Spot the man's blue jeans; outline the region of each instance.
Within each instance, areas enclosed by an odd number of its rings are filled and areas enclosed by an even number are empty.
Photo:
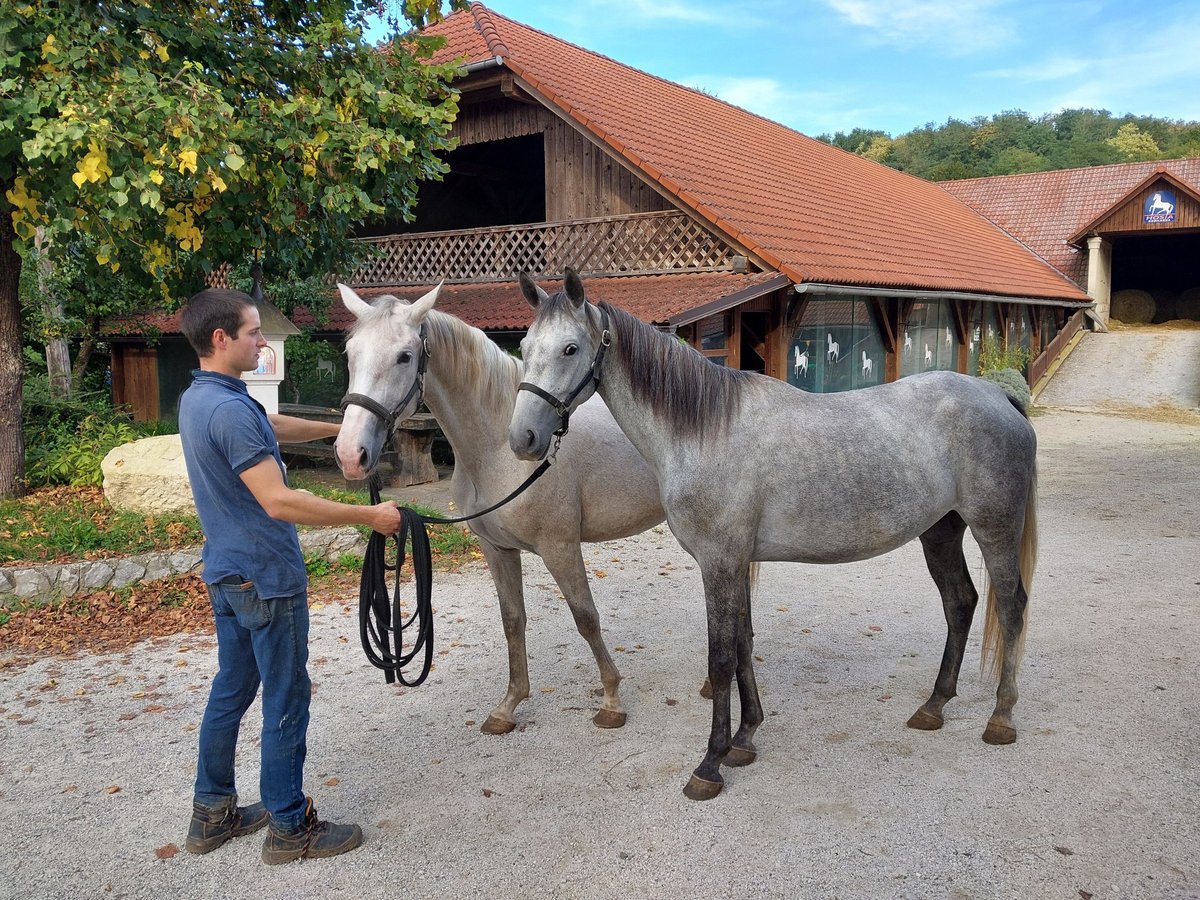
[[[309,621],[306,592],[283,598],[260,599],[252,583],[216,583],[208,586],[216,627],[219,665],[201,725],[195,801],[207,806],[216,806],[236,792],[234,766],[236,745],[242,717],[255,698],[261,681],[263,696],[260,789],[261,800],[277,825],[291,829],[301,824],[305,807],[303,780],[311,686],[307,670]]]

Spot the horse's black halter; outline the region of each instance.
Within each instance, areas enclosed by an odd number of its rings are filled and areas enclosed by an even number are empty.
[[[612,340],[606,307],[599,305],[602,318],[602,333],[599,346],[587,373],[562,402],[548,392],[536,385],[529,382],[521,382],[518,386],[518,392],[523,390],[531,392],[549,404],[559,416],[560,426],[553,434],[560,438],[567,433],[572,403],[587,386],[593,383],[598,387],[600,383],[600,370],[605,353]]]
[[[420,331],[421,347],[419,355],[417,376],[409,390],[394,408],[390,411],[373,399],[365,395],[356,393],[347,393],[341,401],[340,408],[344,414],[348,406],[355,405],[365,408],[383,421],[389,437],[395,429],[397,417],[415,395],[419,402],[423,395],[423,387],[425,374],[430,354],[425,325],[423,324]]]

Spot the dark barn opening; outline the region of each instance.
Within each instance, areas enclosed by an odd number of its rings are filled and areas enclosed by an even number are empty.
[[[410,222],[394,220],[366,226],[357,233],[359,237],[469,229],[544,222],[546,218],[544,136],[538,134],[462,146],[444,156],[450,170],[441,181],[422,182],[419,187],[415,221]]]
[[[1191,289],[1200,289],[1200,233],[1160,234],[1113,237],[1112,290],[1114,294],[1120,290],[1137,289],[1150,293],[1155,300],[1156,310],[1153,322],[1162,322],[1178,318],[1176,304],[1180,294]]]

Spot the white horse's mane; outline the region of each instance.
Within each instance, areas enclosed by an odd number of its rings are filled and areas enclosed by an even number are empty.
[[[523,370],[523,362],[499,347],[481,330],[453,316],[433,309],[424,317],[431,357],[437,361],[439,371],[447,380],[451,390],[461,390],[466,396],[473,396],[506,417],[510,415]],[[372,310],[363,314],[351,329],[351,335],[361,332],[391,336],[390,324],[393,304],[410,305],[408,301],[389,295],[381,295],[373,301]]]

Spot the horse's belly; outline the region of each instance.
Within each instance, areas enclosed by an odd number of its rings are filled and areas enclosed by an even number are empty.
[[[756,537],[753,559],[763,561],[786,561],[824,564],[843,563],[865,560],[892,551],[918,537],[946,512],[924,510],[893,511],[889,514],[874,514],[818,520],[808,519],[802,511],[786,519],[782,516],[764,517]]]

